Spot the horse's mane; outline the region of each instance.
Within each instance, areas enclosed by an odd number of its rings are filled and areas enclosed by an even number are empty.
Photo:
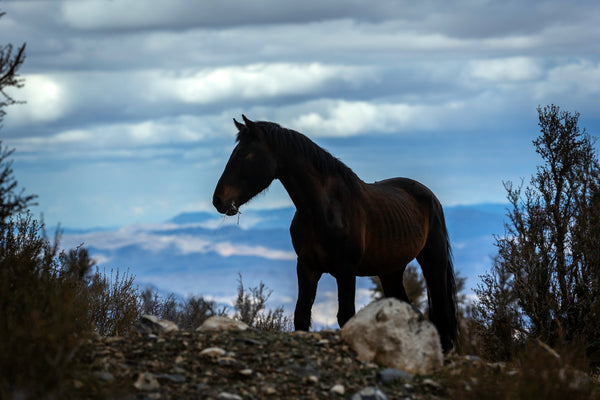
[[[269,146],[279,152],[284,157],[288,154],[292,157],[302,154],[304,158],[316,168],[321,173],[325,175],[334,174],[343,180],[351,191],[359,190],[359,184],[360,180],[356,174],[346,165],[327,151],[319,146],[303,134],[293,130],[281,127],[278,123],[263,121],[258,121],[254,123],[261,129],[264,134],[264,138]],[[240,141],[243,135],[242,131],[238,133],[237,141]]]

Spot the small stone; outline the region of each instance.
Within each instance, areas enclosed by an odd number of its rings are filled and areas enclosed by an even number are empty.
[[[144,373],[140,373],[135,383],[134,382],[134,387],[140,390],[148,391],[157,389],[161,386],[153,374],[146,372]]]
[[[106,382],[113,382],[115,379],[114,375],[107,371],[99,371],[94,373],[94,375],[100,380]]]
[[[240,321],[234,320],[226,317],[220,316],[213,316],[204,321],[202,325],[195,330],[200,331],[222,330],[229,331],[244,331],[250,328],[248,325]]]
[[[251,376],[253,374],[253,370],[248,368],[247,369],[243,369],[239,371],[240,374],[244,376]]]
[[[187,371],[179,366],[176,366],[172,368],[172,371],[177,374],[185,374]]]
[[[475,363],[481,363],[482,361],[483,360],[479,357],[474,355],[465,355],[464,358],[466,360]]]
[[[161,333],[178,331],[179,329],[177,325],[173,321],[164,320],[152,315],[143,315],[140,319],[136,324],[135,329],[140,333],[154,334]]]
[[[273,395],[277,393],[276,389],[270,386],[263,388],[263,392],[267,395]]]
[[[222,356],[226,354],[226,352],[224,349],[217,347],[210,347],[201,351],[200,354],[201,356],[216,357]]]
[[[185,377],[183,375],[177,374],[159,374],[154,376],[158,379],[164,379],[177,383],[181,383],[185,381]]]
[[[330,390],[331,392],[342,396],[345,394],[345,390],[344,386],[340,384],[337,384],[330,388]]]
[[[405,382],[409,382],[413,380],[413,375],[405,371],[399,369],[393,368],[388,368],[378,372],[377,377],[384,383],[390,383],[400,379]]]
[[[234,342],[239,342],[244,344],[251,345],[262,346],[263,344],[261,341],[249,338],[242,338],[236,337],[235,339],[234,337]]]
[[[311,374],[308,378],[308,381],[315,384],[318,383],[319,379],[318,376],[312,375]]]
[[[233,365],[237,363],[237,361],[235,358],[231,357],[219,357],[217,361],[218,364],[221,365]]]
[[[388,397],[379,389],[375,387],[367,387],[349,397],[350,400],[388,400]]]
[[[218,400],[243,400],[243,398],[241,396],[234,394],[226,392],[222,392],[218,394],[217,399]]]
[[[431,379],[427,378],[422,381],[422,384],[425,385],[429,386],[437,390],[443,389],[442,388],[442,386],[437,382]]]

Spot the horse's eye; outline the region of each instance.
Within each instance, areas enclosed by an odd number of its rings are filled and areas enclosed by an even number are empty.
[[[238,155],[239,157],[244,159],[248,159],[252,157],[252,153],[250,151],[246,150],[241,150]]]

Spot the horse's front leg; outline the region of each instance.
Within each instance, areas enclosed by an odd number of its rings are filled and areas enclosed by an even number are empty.
[[[295,310],[294,319],[294,326],[295,330],[309,331],[311,322],[311,309],[315,299],[318,282],[321,276],[321,273],[314,271],[306,260],[300,257],[299,256],[297,264],[298,290],[298,297]]]
[[[355,313],[355,302],[356,280],[356,276],[353,272],[347,271],[343,271],[348,273],[346,274],[339,274],[336,278],[338,289],[338,311],[337,318],[340,329]]]

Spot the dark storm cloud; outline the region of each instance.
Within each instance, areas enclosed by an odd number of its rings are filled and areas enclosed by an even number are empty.
[[[497,166],[482,163],[474,175],[468,161],[493,160],[496,154],[511,154],[516,145],[521,153],[509,167],[515,171],[531,165],[524,152],[535,132],[535,106],[554,103],[581,113],[589,132],[599,125],[597,102],[600,91],[600,4],[596,1],[441,1],[309,1],[81,0],[49,1],[15,0],[0,2],[7,15],[0,20],[0,42],[27,43],[27,59],[22,71],[27,86],[14,94],[28,105],[10,107],[1,135],[32,166],[31,187],[58,179],[47,167],[52,160],[66,172],[59,178],[77,181],[85,170],[110,186],[110,178],[99,171],[137,171],[130,163],[143,163],[146,169],[159,175],[165,161],[174,170],[184,169],[208,188],[217,174],[236,134],[230,119],[243,113],[255,119],[273,120],[339,146],[356,144],[345,161],[360,168],[359,172],[375,178],[390,169],[418,174],[419,166],[427,165],[425,176],[445,188],[443,181],[474,180],[468,194],[447,193],[452,202],[487,200],[502,192]],[[453,165],[452,176],[444,177],[436,159],[412,159],[418,151],[403,153],[401,144],[407,142],[416,150],[439,144],[437,151],[446,154],[443,163]],[[83,192],[70,194],[72,204],[89,195]],[[366,153],[358,143],[370,142],[371,151]],[[110,202],[111,191],[95,194]],[[477,187],[499,187],[482,194]],[[140,184],[137,193],[154,193]],[[48,196],[58,199],[62,195],[48,189]],[[175,173],[168,179],[180,180]]]

